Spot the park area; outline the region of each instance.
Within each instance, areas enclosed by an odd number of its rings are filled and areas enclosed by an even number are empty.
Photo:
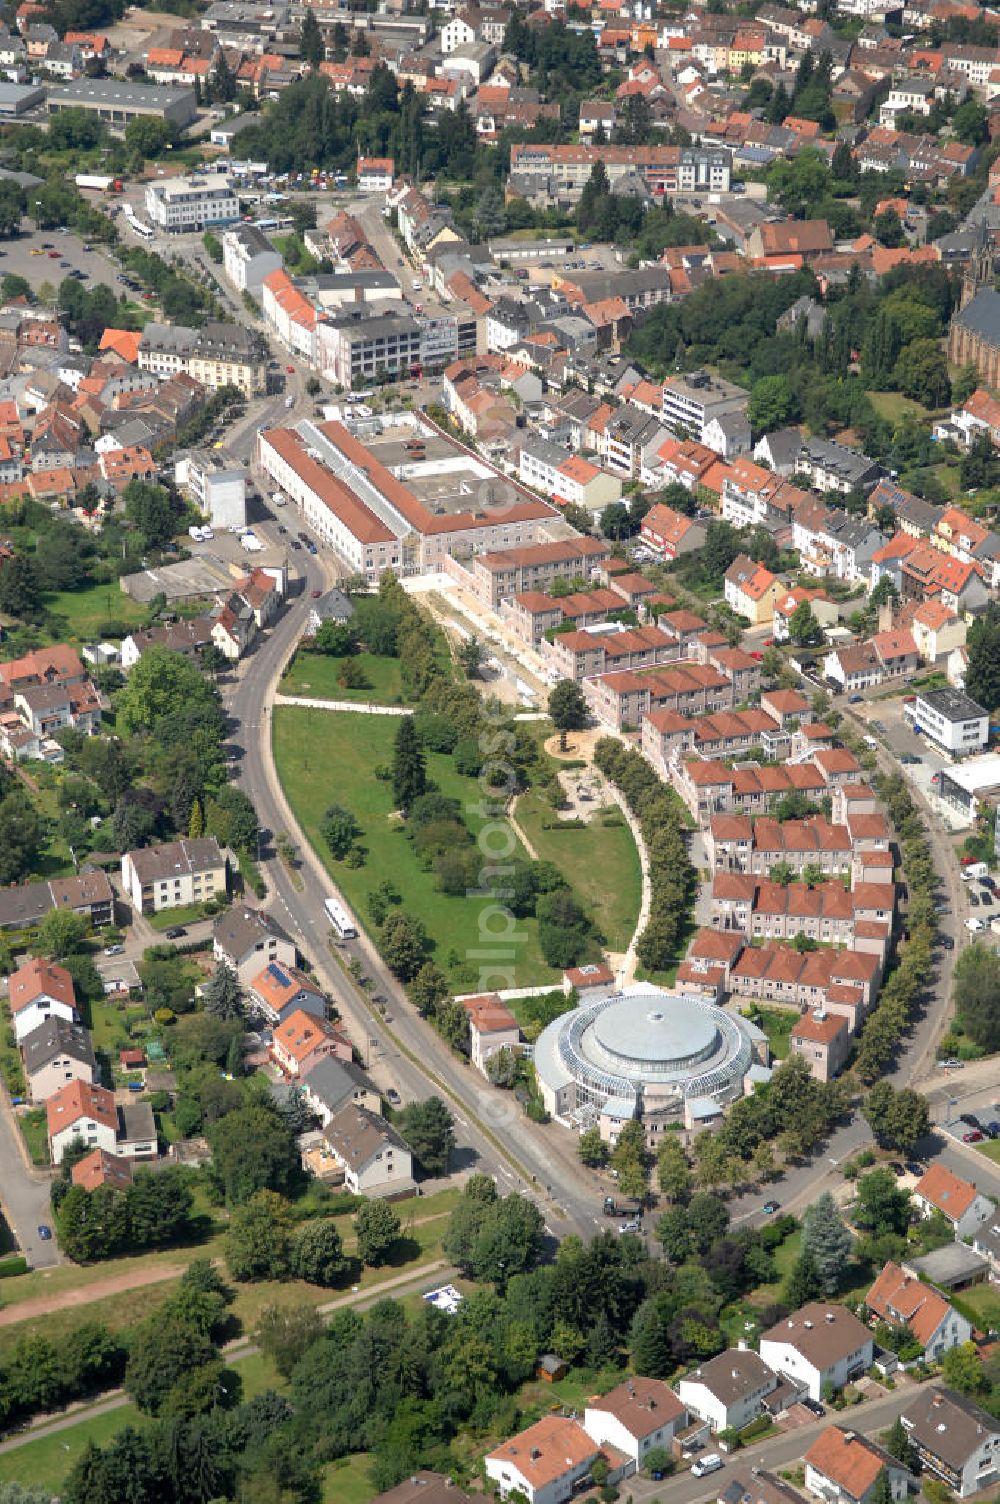
[[[377,777],[376,770],[391,765],[399,718],[279,706],[273,716],[274,753],[279,777],[292,808],[308,839],[362,922],[375,931],[369,895],[388,877],[400,893],[403,909],[426,928],[435,961],[456,990],[469,990],[476,984],[477,970],[467,957],[481,944],[480,919],[491,899],[471,894],[452,896],[437,890],[394,810],[391,781]],[[458,773],[451,756],[428,752],[427,775],[439,793],[457,800],[466,824],[474,838],[484,823],[478,811],[483,796],[478,779]],[[557,982],[559,976],[542,958],[535,918],[518,919],[516,943],[510,948],[514,985],[531,986]],[[335,803],[350,811],[361,829],[358,843],[365,853],[363,866],[333,860],[319,832],[325,810]],[[528,857],[518,843],[511,857]]]
[[[639,856],[630,831],[616,804],[595,810],[586,824],[562,821],[542,796],[532,789],[517,799],[516,820],[540,859],[554,863],[589,912],[608,951],[625,952],[631,940],[640,910],[642,881]]]

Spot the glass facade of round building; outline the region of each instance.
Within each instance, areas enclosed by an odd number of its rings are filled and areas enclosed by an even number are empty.
[[[542,1032],[534,1048],[535,1073],[548,1111],[559,1120],[576,1126],[606,1113],[613,1117],[667,1117],[681,1114],[692,1099],[709,1099],[721,1105],[743,1094],[745,1078],[753,1060],[753,1041],[740,1020],[696,996],[638,988],[580,1007],[559,1017]]]

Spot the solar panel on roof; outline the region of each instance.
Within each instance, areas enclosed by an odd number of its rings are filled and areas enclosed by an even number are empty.
[[[267,971],[268,975],[280,986],[288,988],[291,984],[291,980],[287,974],[278,964],[272,962],[268,964]]]

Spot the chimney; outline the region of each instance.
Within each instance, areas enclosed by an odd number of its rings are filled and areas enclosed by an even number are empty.
[[[809,1320],[804,1321],[804,1326],[806,1330],[813,1330],[813,1322]]]
[[[835,1320],[835,1316],[833,1312],[827,1312],[825,1315],[825,1319],[828,1324],[833,1324]]]
[[[532,1461],[537,1460],[541,1455],[540,1449],[536,1447],[531,1449],[530,1457]]]

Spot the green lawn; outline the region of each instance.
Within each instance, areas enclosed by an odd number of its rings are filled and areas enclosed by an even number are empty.
[[[606,826],[601,822],[604,811],[597,811],[586,828],[560,828],[557,815],[539,794],[530,791],[517,801],[516,817],[527,838],[534,846],[540,859],[555,863],[586,906],[609,950],[621,952],[627,949],[639,914],[641,899],[641,869],[637,850],[629,828],[614,805],[609,808],[620,818],[621,824]],[[552,821],[551,828],[545,828],[545,821]]]
[[[131,1405],[125,1405],[103,1414],[81,1419],[78,1424],[37,1439],[0,1456],[0,1483],[16,1482],[57,1492],[63,1485],[71,1469],[91,1441],[99,1446],[107,1444],[124,1425],[145,1425],[144,1417]]]
[[[1000,1140],[986,1140],[975,1146],[977,1151],[985,1157],[995,1163],[1000,1163]]]
[[[869,392],[869,397],[878,415],[888,422],[898,422],[911,417],[922,421],[929,417],[928,409],[918,402],[908,398],[897,392]]]
[[[367,1453],[359,1453],[330,1464],[323,1471],[323,1504],[368,1504],[376,1492],[369,1479],[371,1456]]]
[[[108,621],[118,622],[128,627],[145,624],[148,616],[148,607],[134,600],[119,588],[116,582],[94,585],[81,590],[48,593],[44,598],[44,604],[49,612],[67,620],[69,638],[81,641],[91,641],[97,636],[100,625]]]
[[[784,1281],[787,1279],[799,1256],[801,1249],[801,1230],[795,1230],[773,1253],[776,1275],[774,1282],[758,1286],[752,1293],[748,1300],[749,1306],[765,1305],[780,1299]]]
[[[148,915],[150,925],[158,931],[163,932],[175,926],[197,922],[205,916],[202,903],[192,903],[169,908]]]
[[[448,896],[437,891],[433,878],[422,868],[400,822],[394,816],[391,784],[374,776],[377,765],[390,765],[397,726],[395,718],[278,706],[271,719],[277,772],[300,824],[355,912],[370,931],[378,933],[369,913],[368,893],[389,877],[401,893],[404,908],[427,927],[435,959],[458,990],[555,983],[557,975],[541,958],[534,919],[519,920],[513,942],[483,946],[479,927],[482,916],[488,923],[491,900],[473,896]],[[361,827],[366,860],[360,869],[331,859],[318,832],[325,809],[335,802],[351,810]],[[479,782],[456,773],[452,758],[432,753],[427,756],[427,775],[444,795],[458,799],[473,836],[481,827]],[[482,975],[475,950],[502,951],[501,959],[489,956],[489,975]],[[498,964],[507,969],[501,978],[492,968]],[[525,856],[518,844],[510,856]]]
[[[27,1112],[19,1114],[17,1119],[19,1128],[34,1165],[47,1166],[49,1161],[46,1112],[44,1107],[36,1107]]]
[[[991,1284],[980,1284],[961,1291],[955,1298],[960,1309],[985,1330],[993,1330],[1000,1327],[1000,1295]]]
[[[131,1403],[105,1413],[88,1416],[84,1413],[77,1424],[39,1438],[0,1456],[0,1483],[18,1482],[57,1492],[63,1485],[72,1467],[90,1442],[100,1446],[106,1445],[118,1431],[128,1425],[141,1427],[149,1422]],[[243,1379],[243,1399],[248,1399],[268,1388],[284,1389],[284,1383],[263,1355],[255,1354],[236,1360],[232,1365]],[[364,1501],[372,1497],[373,1489],[366,1494],[341,1496]],[[330,1498],[341,1497],[331,1493]]]
[[[364,686],[353,689],[346,688],[338,681],[346,660],[320,654],[299,651],[280,684],[280,693],[363,703],[396,704],[405,701],[399,658],[378,657],[362,651],[350,660],[364,675]]]
[[[770,1045],[772,1055],[775,1060],[782,1060],[788,1057],[790,1046],[790,1034],[800,1015],[795,1009],[774,1009],[756,1009],[752,1015],[753,1020],[767,1035]]]

